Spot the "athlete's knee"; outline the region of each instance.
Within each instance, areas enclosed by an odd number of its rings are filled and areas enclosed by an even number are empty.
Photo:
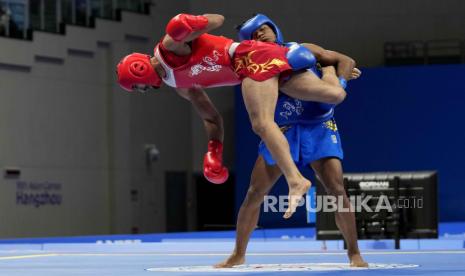
[[[273,123],[273,121],[270,121],[263,117],[255,116],[253,114],[249,117],[251,118],[251,122],[252,128],[255,134],[262,136],[265,131],[271,126],[269,125]]]
[[[268,192],[268,190],[264,188],[259,188],[254,186],[250,186],[247,193],[245,203],[244,201],[244,205],[254,205],[261,204],[263,201]]]
[[[327,181],[325,183],[325,189],[328,195],[335,196],[344,195],[345,193],[345,191],[344,186],[342,182],[334,179],[335,180]]]

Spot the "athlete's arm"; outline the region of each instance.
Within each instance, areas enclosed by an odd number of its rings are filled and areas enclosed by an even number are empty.
[[[186,14],[179,14],[170,20],[166,28],[166,34],[164,37],[162,42],[164,47],[178,55],[186,55],[190,54],[190,47],[187,43],[195,39],[203,34],[211,31],[221,26],[224,21],[224,16],[217,14],[206,14],[197,16]]]
[[[352,74],[354,70],[356,63],[353,59],[343,54],[333,51],[325,49],[317,45],[308,43],[303,43],[302,45],[310,50],[315,56],[319,63],[323,66],[335,66],[337,71],[337,75],[344,78],[348,80],[352,79]]]
[[[204,90],[199,88],[181,89],[175,89],[179,95],[184,98],[190,101],[192,105],[195,109],[203,121],[206,132],[209,140],[214,140],[223,141],[224,134],[224,130],[222,117],[213,104]]]
[[[204,156],[203,165],[203,172],[206,179],[212,183],[219,184],[225,183],[229,176],[229,171],[223,164],[223,137],[224,133],[222,117],[221,116],[209,98],[205,91],[199,88],[191,88],[189,89],[177,89],[178,94],[190,101],[202,119],[208,136],[208,148],[207,152]]]
[[[208,23],[205,29],[196,31],[190,34],[186,39],[186,41],[191,41],[198,37],[199,36],[204,33],[207,33],[213,30],[218,28],[223,25],[225,19],[223,15],[217,14],[205,14],[201,16],[207,17]]]

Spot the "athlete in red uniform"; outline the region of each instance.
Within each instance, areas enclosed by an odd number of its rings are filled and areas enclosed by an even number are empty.
[[[289,75],[292,70],[286,57],[288,49],[273,43],[253,41],[245,41],[238,43],[224,37],[210,35],[206,33],[222,25],[224,17],[220,15],[210,14],[199,16],[180,14],[170,20],[166,28],[167,34],[155,48],[153,57],[137,53],[126,56],[118,65],[118,81],[123,88],[129,91],[138,90],[146,91],[150,86],[159,87],[162,81],[176,89],[180,95],[190,100],[204,121],[209,138],[209,149],[204,159],[204,176],[214,183],[223,183],[227,178],[228,172],[221,162],[222,151],[223,129],[221,118],[203,90],[210,87],[235,85],[242,82],[242,92],[253,130],[264,141],[283,173],[289,185],[289,207],[284,216],[288,219],[295,210],[301,197],[306,193],[311,183],[300,174],[290,155],[288,142],[274,121],[274,114],[278,93],[279,77]],[[292,77],[292,81],[284,83],[280,88],[294,98],[339,104],[345,97],[345,91],[340,87],[322,81],[311,73],[303,73]]]

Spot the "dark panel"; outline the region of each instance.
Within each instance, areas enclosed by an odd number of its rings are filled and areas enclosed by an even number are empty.
[[[195,175],[195,183],[197,190],[197,220],[198,230],[228,230],[235,229],[234,210],[234,189],[235,177],[231,173],[228,180],[225,184],[213,184],[209,182],[201,175]]]
[[[166,208],[167,232],[178,232],[187,231],[187,172],[166,172],[165,176],[166,190]]]
[[[371,173],[345,174],[345,186],[348,196],[372,197],[366,204],[374,210],[381,196],[387,198],[392,207],[392,212],[381,208],[379,212],[367,212],[364,208],[355,212],[359,239],[369,239],[400,238],[437,238],[438,234],[437,185],[437,174],[433,172],[418,172],[384,173]],[[343,239],[336,226],[333,212],[317,212],[317,239],[323,240],[334,239]],[[324,189],[318,183],[317,188],[317,195],[326,195]]]

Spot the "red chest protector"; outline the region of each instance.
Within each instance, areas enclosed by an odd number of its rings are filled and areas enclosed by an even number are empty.
[[[229,53],[232,44],[233,40],[220,36],[216,36],[208,34],[203,34],[192,42],[191,49],[191,54],[186,63],[177,67],[172,67],[167,63],[168,58],[166,55],[175,54],[168,51],[160,51],[160,45],[155,46],[155,55],[162,65],[166,72],[166,77],[162,80],[168,85],[177,88],[188,88],[196,86],[206,88],[222,86],[230,86],[242,83],[239,77],[234,71],[232,65],[231,56],[233,51]]]

